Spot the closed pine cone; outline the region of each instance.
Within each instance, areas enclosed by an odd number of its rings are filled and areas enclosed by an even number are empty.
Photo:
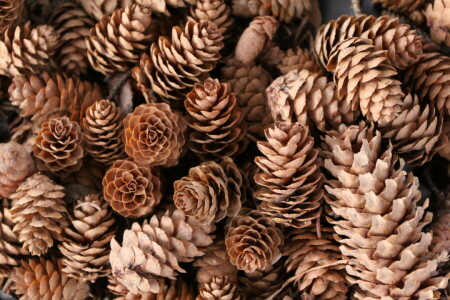
[[[434,42],[438,43],[442,43],[446,45],[446,46],[450,46],[450,1],[446,0],[434,0],[434,2],[429,4],[426,8],[425,13],[427,19],[427,23],[430,29],[431,37]]]
[[[261,201],[258,208],[273,221],[284,225],[299,228],[311,225],[320,215],[320,208],[323,196],[322,186],[323,182],[323,176],[321,172],[318,157],[318,150],[314,148],[314,141],[307,130],[297,123],[283,122],[276,122],[266,130],[266,141],[259,141],[257,145],[263,156],[256,156],[255,161],[262,171],[254,176],[255,182],[259,187],[254,196]]]
[[[125,157],[124,146],[121,137],[123,129],[123,119],[121,110],[114,102],[107,100],[98,100],[86,110],[86,115],[81,124],[85,143],[85,151],[96,160],[106,165],[110,165],[115,161]]]
[[[103,178],[103,195],[106,201],[111,205],[112,209],[123,216],[135,218],[145,216],[152,212],[154,208],[161,200],[161,183],[159,177],[159,172],[154,168],[140,165],[128,159],[129,160],[118,160],[114,162],[108,170]]]
[[[105,16],[109,16],[115,11],[121,8],[124,8],[131,5],[135,1],[131,0],[76,0],[88,14],[96,20],[99,21]]]
[[[14,233],[18,235],[20,243],[23,243],[23,248],[27,250],[33,255],[41,255],[47,252],[49,248],[53,246],[55,240],[62,241],[62,230],[68,225],[66,205],[63,199],[64,195],[64,187],[58,185],[46,176],[38,173],[31,176],[20,185],[15,193],[10,196],[12,203],[11,213],[13,221],[15,225],[13,229]]]
[[[26,14],[25,0],[5,0],[0,5],[0,36],[6,31],[8,27],[13,27],[23,21]]]
[[[212,281],[203,285],[199,290],[199,294],[195,300],[229,300],[227,299],[240,300],[241,298],[237,289],[236,283],[229,281],[227,277],[213,277]]]
[[[323,75],[324,71],[318,63],[313,55],[309,50],[300,48],[299,46],[294,48],[290,48],[282,54],[283,56],[279,63],[276,66],[279,71],[283,74],[286,74],[293,70],[297,70],[299,71],[303,70],[307,70],[314,73],[318,73],[319,75]]]
[[[35,171],[35,167],[33,159],[27,151],[22,145],[12,141],[5,143],[0,143],[0,198],[6,198],[15,192],[20,183],[33,173]]]
[[[243,120],[243,112],[238,106],[235,95],[231,93],[229,84],[225,83],[221,83],[216,79],[207,78],[204,83],[199,83],[195,84],[193,90],[187,94],[184,103],[187,113],[186,119],[190,130],[187,147],[204,160],[225,157],[231,157],[236,154],[245,150],[246,142],[245,138],[246,130],[246,124]]]
[[[168,104],[162,103],[151,103],[139,105],[132,113],[127,115],[124,120],[124,132],[122,139],[125,145],[125,151],[135,162],[146,165],[170,167],[178,164],[178,161],[183,151],[185,140],[186,123],[178,112],[173,112]]]

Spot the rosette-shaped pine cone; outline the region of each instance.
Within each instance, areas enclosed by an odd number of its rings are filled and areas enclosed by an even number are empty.
[[[82,134],[81,129],[77,122],[71,121],[66,117],[54,118],[42,123],[40,134],[36,137],[33,149],[33,153],[36,159],[38,169],[42,171],[48,171],[57,176],[66,176],[80,169],[84,152],[82,145]]]
[[[176,207],[185,212],[186,215],[194,217],[202,223],[209,224],[213,222],[218,222],[226,217],[232,217],[236,216],[241,208],[241,198],[245,197],[245,191],[243,185],[243,180],[241,172],[235,164],[230,158],[226,158],[218,163],[211,161],[205,162],[198,166],[194,167],[189,170],[189,175],[174,182],[174,191],[173,200]]]
[[[322,186],[323,182],[323,176],[321,172],[318,157],[318,151],[314,147],[314,141],[305,128],[301,127],[298,123],[282,122],[276,122],[265,131],[267,141],[258,141],[258,148],[264,156],[255,157],[256,164],[261,168],[262,172],[255,175],[254,180],[259,187],[254,196],[261,201],[258,207],[262,212],[275,222],[288,226],[299,228],[311,225],[320,215],[320,208],[323,198]]]
[[[209,21],[202,21],[199,23],[192,21],[188,21],[184,29],[177,27],[172,27],[172,38],[161,36],[157,42],[151,44],[150,55],[142,54],[140,61],[140,66],[133,69],[133,77],[137,81],[137,85],[148,101],[150,91],[160,96],[163,100],[171,102],[178,102],[172,100],[180,100],[184,99],[187,92],[193,87],[195,83],[201,82],[209,76],[209,72],[215,67],[217,62],[222,57],[218,52],[225,46],[222,42],[223,38],[215,24]]]
[[[23,248],[27,250],[33,255],[41,255],[47,252],[48,249],[54,245],[54,240],[62,241],[62,230],[68,225],[66,205],[63,199],[64,195],[64,187],[60,186],[44,175],[37,173],[29,177],[20,185],[15,193],[10,196],[12,203],[11,213],[12,219],[15,225],[13,229],[14,233],[18,235],[20,243],[23,243]]]
[[[403,170],[405,164],[392,155],[392,147],[381,153],[381,134],[366,127],[363,123],[358,126],[341,126],[338,131],[330,131],[323,142],[324,167],[329,171],[330,177],[325,187],[327,192],[325,199],[331,208],[333,217],[330,221],[334,226],[337,241],[341,244],[340,249],[347,262],[346,268],[350,283],[358,286],[355,295],[355,299],[421,299],[437,299],[434,295],[438,290],[446,287],[448,279],[436,276],[437,265],[446,260],[446,254],[431,257],[432,234],[423,232],[423,228],[432,220],[432,214],[424,212],[428,205],[428,199],[421,205],[417,204],[421,197],[418,179]]]
[[[439,253],[443,253],[445,252],[450,253],[450,212],[447,211],[441,215],[438,219],[434,221],[432,225],[433,241],[433,245],[435,246],[435,250]]]
[[[18,185],[35,171],[35,166],[33,160],[30,155],[24,147],[16,142],[11,141],[7,143],[0,143],[0,198],[6,198],[16,191]]]
[[[226,228],[226,235],[225,239],[226,247],[231,263],[236,266],[239,270],[243,270],[247,272],[253,272],[257,270],[264,270],[268,264],[271,264],[280,258],[280,248],[284,241],[282,232],[272,220],[257,211],[252,211],[242,210],[241,214],[231,219]]]
[[[89,298],[90,294],[89,286],[88,282],[82,281],[65,276],[61,269],[61,261],[49,260],[43,257],[38,258],[33,258],[26,260],[21,260],[20,266],[16,267],[11,274],[12,288],[19,297],[19,300],[40,299],[67,300],[84,300]]]
[[[381,16],[377,18],[371,15],[350,16],[344,15],[323,25],[318,32],[315,39],[315,53],[322,66],[326,67],[333,48],[339,43],[349,38],[356,37],[372,40],[376,50],[386,50],[389,63],[397,69],[404,69],[411,64],[417,61],[418,57],[422,52],[422,40],[419,34],[415,30],[411,30],[409,25],[399,23],[399,19],[388,16]]]
[[[122,130],[123,132],[122,112],[120,108],[116,106],[114,102],[107,100],[98,100],[86,110],[86,115],[81,124],[85,143],[85,151],[96,160],[106,165],[110,165],[115,161],[125,157],[124,146],[121,138]]]
[[[0,34],[2,34],[6,31],[8,27],[13,27],[18,24],[25,18],[26,12],[25,0],[5,0],[0,5]]]
[[[384,50],[376,50],[371,40],[358,38],[350,38],[337,44],[332,50],[328,64],[327,69],[334,72],[334,80],[337,87],[338,96],[348,103],[354,110],[359,106],[363,114],[368,119],[372,121],[388,122],[392,120],[400,113],[404,95],[401,89],[401,82],[394,78],[397,74],[395,68],[390,65]]]
[[[131,0],[112,0],[114,1],[108,0],[76,0],[88,14],[96,20],[99,21],[105,16],[109,16],[115,11],[121,9],[119,8],[124,8],[131,5],[135,1]]]
[[[89,35],[86,39],[87,52],[89,61],[94,69],[106,75],[110,75],[119,72],[123,72],[129,70],[131,66],[139,62],[140,53],[147,49],[156,37],[153,31],[151,13],[150,9],[137,5],[132,5],[115,11],[111,16],[104,16],[90,31]]]
[[[393,146],[393,151],[410,164],[416,166],[422,165],[432,159],[433,155],[445,145],[445,141],[440,138],[443,125],[443,116],[433,105],[426,103],[419,103],[418,97],[414,94],[408,94],[404,99],[401,113],[393,120],[387,123],[380,123],[379,127],[383,137],[390,140]]]
[[[118,213],[126,217],[133,217],[135,218],[144,216],[152,212],[154,208],[161,200],[161,183],[159,177],[159,172],[154,168],[145,167],[130,160],[117,160],[111,166],[106,173],[103,179],[103,195],[106,201],[110,203],[111,207]]]
[[[115,220],[112,215],[112,210],[109,209],[108,204],[98,194],[91,194],[82,199],[78,200],[71,215],[70,226],[64,228],[63,239],[62,244],[58,247],[63,256],[62,260],[63,272],[66,276],[82,280],[87,280],[93,282],[98,278],[107,276],[111,272],[108,266],[110,249],[109,246],[111,240],[116,231]]]
[[[313,73],[318,73],[319,75],[323,75],[324,71],[318,63],[313,55],[309,50],[300,48],[301,47],[294,47],[296,48],[291,48],[284,52],[281,60],[276,66],[279,71],[283,74],[286,74],[293,70],[297,70],[299,71],[303,70],[307,70]]]
[[[446,46],[450,46],[450,22],[449,18],[450,12],[450,1],[446,0],[435,0],[431,5],[431,3],[426,7],[425,14],[427,19],[427,23],[430,29],[431,37],[434,42],[438,43],[442,43],[446,45]],[[422,0],[418,2],[423,2]]]
[[[237,104],[236,96],[231,93],[229,83],[221,83],[216,79],[208,78],[203,84],[194,84],[194,89],[186,95],[186,99],[184,103],[187,113],[186,119],[190,130],[187,146],[192,151],[204,160],[225,157],[230,157],[245,150],[246,142],[245,138],[246,130],[246,124],[243,120],[243,113]]]
[[[173,112],[168,104],[162,103],[150,103],[148,104],[142,104],[134,109],[133,113],[127,115],[123,122],[124,124],[124,131],[122,138],[125,145],[125,151],[135,162],[146,165],[170,167],[178,164],[178,161],[183,151],[185,140],[185,132],[187,127],[185,121],[177,112]]]
[[[229,281],[227,277],[213,277],[210,283],[205,283],[199,290],[199,294],[195,300],[229,300],[227,299],[240,300],[241,298],[236,283]]]

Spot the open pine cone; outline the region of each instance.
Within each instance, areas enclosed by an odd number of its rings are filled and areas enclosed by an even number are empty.
[[[239,294],[238,289],[236,283],[229,281],[227,277],[213,277],[210,283],[206,283],[199,289],[199,296],[197,296],[196,300],[228,300],[226,299],[240,300],[241,298]]]

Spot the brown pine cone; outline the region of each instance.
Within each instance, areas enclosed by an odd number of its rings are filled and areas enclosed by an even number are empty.
[[[257,270],[264,270],[268,264],[271,264],[280,258],[280,248],[283,244],[283,236],[282,232],[271,219],[266,217],[257,211],[251,211],[243,210],[241,215],[232,218],[226,227],[226,235],[225,239],[226,247],[231,263],[236,266],[239,270],[243,270],[247,272],[253,272]]]
[[[47,252],[49,248],[54,245],[54,240],[61,241],[62,237],[61,233],[64,227],[68,226],[66,205],[63,199],[64,195],[64,187],[58,185],[46,176],[38,173],[31,176],[20,185],[15,193],[10,196],[12,203],[11,213],[12,219],[15,225],[13,231],[18,235],[20,243],[23,243],[23,248],[27,250],[33,255],[41,255]]]
[[[6,198],[15,192],[20,183],[33,173],[35,171],[35,167],[33,159],[24,147],[16,142],[11,141],[7,143],[0,143],[0,198]]]
[[[231,93],[229,84],[225,83],[221,83],[216,79],[207,78],[203,83],[195,84],[193,90],[187,94],[184,103],[187,113],[186,119],[190,130],[187,147],[197,155],[204,160],[226,157],[231,157],[239,152],[244,152],[246,145],[245,135],[246,133],[246,124],[243,120],[243,113],[237,104],[236,97]]]
[[[80,169],[82,163],[82,159],[85,153],[82,144],[82,134],[81,129],[77,122],[71,121],[66,117],[54,118],[42,123],[40,132],[36,139],[33,148],[33,153],[36,159],[36,163],[39,170],[44,171],[48,171],[54,175],[64,177]]]
[[[121,8],[124,8],[131,5],[135,1],[131,0],[74,0],[79,3],[87,14],[94,18],[95,20],[100,21],[105,16],[109,16],[115,11]]]
[[[227,277],[213,277],[212,281],[203,285],[199,290],[199,294],[195,300],[227,300],[229,299],[238,300],[242,299],[239,294],[237,285],[234,283],[229,281]]]
[[[121,135],[123,130],[122,116],[122,112],[120,108],[116,106],[114,102],[107,100],[98,100],[86,110],[86,115],[81,124],[85,143],[85,149],[87,153],[96,160],[106,165],[111,165],[115,160],[125,158],[124,145],[121,139]]]
[[[321,77],[324,73],[324,71],[318,63],[313,55],[309,50],[300,48],[301,47],[294,47],[296,48],[291,48],[284,52],[281,60],[276,66],[279,71],[283,74],[286,74],[293,70],[297,70],[299,71],[303,70],[307,70],[313,73],[318,73]]]
[[[259,187],[254,196],[261,201],[258,208],[275,223],[300,228],[311,225],[320,215],[320,208],[323,198],[323,192],[322,187],[323,179],[318,158],[318,151],[314,147],[314,141],[305,128],[301,127],[299,123],[277,122],[265,131],[267,141],[259,141],[257,145],[263,155],[255,158],[256,164],[262,169],[262,173],[255,174],[254,180]]]
[[[135,162],[146,165],[170,167],[178,164],[178,161],[183,152],[185,141],[186,124],[184,120],[177,112],[173,112],[168,104],[162,103],[150,103],[139,105],[132,113],[127,115],[124,120],[124,132],[122,139],[125,145],[125,151]]]
[[[450,47],[450,24],[449,20],[450,10],[450,1],[446,0],[434,0],[434,2],[429,4],[426,8],[425,13],[427,19],[427,23],[430,30],[432,40],[438,44],[442,43],[449,47]],[[423,0],[418,2],[425,2]]]
[[[4,0],[0,5],[0,36],[6,31],[8,27],[13,27],[20,23],[24,20],[26,15],[26,11],[25,0]]]
[[[139,62],[140,53],[144,52],[155,39],[156,37],[152,23],[151,13],[150,9],[137,5],[132,5],[115,11],[111,16],[105,16],[92,28],[86,41],[87,53],[89,61],[94,69],[106,75],[110,75],[119,72],[124,72],[130,70],[131,66]]]
[[[157,169],[139,165],[129,159],[127,160],[118,160],[113,163],[106,173],[103,179],[103,195],[106,201],[110,203],[111,207],[118,213],[126,217],[141,217],[147,215],[152,212],[154,208],[161,200],[161,183],[159,177],[159,173]]]

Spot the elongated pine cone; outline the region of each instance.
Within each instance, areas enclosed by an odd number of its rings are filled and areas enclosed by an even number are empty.
[[[449,18],[450,12],[450,1],[446,0],[435,0],[426,7],[425,14],[430,31],[432,40],[438,44],[442,43],[449,47],[450,45],[450,22]]]
[[[204,160],[225,157],[231,157],[236,154],[245,150],[246,144],[245,136],[246,132],[246,124],[243,120],[243,111],[238,107],[235,95],[231,93],[229,84],[225,83],[221,83],[216,79],[207,78],[204,83],[195,84],[193,90],[187,94],[184,103],[187,113],[186,119],[190,129],[187,147]]]
[[[241,298],[236,283],[229,281],[227,277],[213,277],[212,281],[203,285],[200,289],[199,294],[195,300],[228,300],[226,299],[240,300]]]
[[[109,246],[111,240],[116,231],[115,220],[112,215],[112,210],[109,209],[108,204],[98,194],[91,194],[82,199],[79,199],[75,204],[69,227],[64,228],[63,241],[58,247],[63,256],[62,260],[63,272],[66,276],[82,280],[87,280],[93,282],[98,278],[108,276],[111,272],[108,266],[110,249]]]
[[[130,160],[117,160],[110,167],[103,178],[103,195],[106,201],[110,204],[114,211],[126,217],[141,217],[147,215],[152,212],[154,208],[161,200],[161,183],[159,177],[159,173],[156,169],[140,165]]]
[[[226,235],[225,239],[226,247],[231,263],[236,266],[239,270],[243,270],[247,272],[253,272],[257,270],[264,270],[268,264],[271,264],[280,258],[280,249],[284,241],[282,232],[272,220],[257,211],[241,211],[242,214],[232,218],[226,227]]]
[[[323,75],[324,71],[318,63],[313,55],[309,50],[300,48],[299,46],[294,48],[290,48],[282,54],[283,56],[279,63],[276,66],[279,71],[283,74],[286,74],[293,70],[297,70],[299,71],[303,70],[307,70],[313,73],[318,73],[319,75]]]
[[[137,5],[132,5],[115,11],[111,16],[104,16],[90,31],[89,35],[86,39],[87,52],[89,61],[94,69],[106,75],[110,75],[119,72],[124,72],[129,70],[131,66],[139,62],[140,53],[146,50],[156,37],[153,31],[151,13],[150,9]]]
[[[323,142],[324,167],[331,173],[325,187],[327,192],[325,199],[331,208],[333,217],[328,220],[334,225],[337,241],[341,244],[340,249],[347,262],[346,268],[350,283],[358,286],[355,295],[356,299],[379,299],[383,298],[412,299],[439,299],[434,296],[438,290],[446,287],[448,279],[436,276],[437,265],[447,259],[445,254],[431,257],[430,250],[433,234],[422,232],[423,228],[432,220],[432,214],[424,212],[428,205],[427,199],[422,206],[417,203],[421,198],[418,179],[403,169],[404,163],[392,155],[392,146],[382,153],[381,148],[381,134],[362,123],[358,126],[341,126],[338,131],[330,131]]]
[[[27,151],[24,146],[15,142],[11,141],[7,143],[0,143],[0,198],[6,198],[15,192],[20,183],[23,181],[35,171],[35,167],[33,159]]]
[[[100,21],[105,16],[109,16],[115,11],[121,9],[119,8],[124,8],[131,5],[135,1],[131,0],[76,0],[88,14],[95,20]]]
[[[122,139],[125,145],[125,151],[135,162],[146,165],[170,167],[176,165],[183,151],[185,140],[186,123],[178,112],[173,112],[168,104],[162,103],[151,103],[139,105],[132,113],[127,115],[123,122],[124,124],[124,132]]]
[[[12,288],[18,296],[20,295],[19,300],[38,299],[71,300],[83,300],[88,299],[90,295],[89,284],[85,282],[65,276],[62,271],[61,260],[49,260],[43,257],[38,258],[33,258],[26,260],[21,260],[20,266],[16,267],[11,274]]]
[[[54,244],[55,240],[62,241],[62,230],[68,225],[66,205],[63,199],[64,195],[64,187],[60,186],[44,175],[37,173],[31,176],[20,185],[15,193],[10,196],[12,203],[12,207],[10,211],[15,225],[13,229],[14,233],[18,235],[20,243],[23,243],[23,248],[27,250],[33,255],[41,255],[47,252]]]
[[[262,171],[254,176],[255,183],[259,186],[254,196],[262,202],[257,207],[274,222],[297,228],[309,226],[320,216],[320,208],[323,198],[322,186],[323,182],[323,176],[321,172],[318,157],[318,151],[314,147],[314,141],[306,129],[297,123],[283,122],[276,122],[266,130],[266,141],[259,141],[257,145],[263,156],[256,156],[255,161]]]
[[[25,0],[5,0],[0,5],[0,36],[6,31],[8,27],[13,27],[18,24],[22,22],[26,14]]]
[[[338,96],[349,104],[355,109],[359,105],[362,112],[368,119],[373,121],[388,122],[394,119],[401,112],[402,99],[404,95],[401,89],[401,82],[393,77],[397,75],[397,71],[389,63],[385,51],[381,50],[376,50],[372,44],[371,40],[358,38],[350,38],[336,45],[331,53],[327,69],[334,72],[334,80],[337,87]]]
[[[107,100],[98,100],[86,110],[86,115],[81,124],[85,143],[85,149],[87,153],[96,160],[106,165],[110,165],[116,160],[124,158],[125,154],[124,149],[124,145],[121,139],[121,135],[123,130],[123,121],[122,112],[120,108],[116,106],[114,102]]]

